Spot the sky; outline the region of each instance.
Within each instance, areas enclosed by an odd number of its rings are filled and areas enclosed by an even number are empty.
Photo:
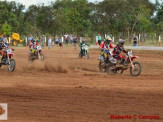
[[[56,0],[6,0],[9,1],[14,1],[18,3],[20,3],[26,6],[26,8],[31,5],[33,4],[38,5],[36,4],[45,3],[43,4],[47,5],[52,1],[56,2],[54,1]],[[95,2],[98,1],[96,2],[104,1],[102,0],[87,0],[90,2]],[[154,3],[155,3],[155,0],[149,0]],[[163,2],[163,0],[158,0],[161,2]],[[0,1],[4,1],[5,0],[0,0]]]

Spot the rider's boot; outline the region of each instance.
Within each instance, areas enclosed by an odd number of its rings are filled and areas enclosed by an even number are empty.
[[[125,67],[125,59],[122,59],[120,63],[121,68],[122,67]]]

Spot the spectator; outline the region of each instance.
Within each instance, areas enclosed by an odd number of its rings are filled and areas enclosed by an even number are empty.
[[[101,35],[99,33],[97,39],[98,37],[98,43],[100,46],[101,42]]]
[[[77,37],[77,35],[75,35],[73,39],[74,47],[76,49]]]
[[[48,49],[52,48],[51,47],[52,37],[50,36],[48,40]]]
[[[29,43],[32,39],[33,37],[31,34],[28,38]]]
[[[59,42],[59,38],[56,34],[55,39],[55,43],[57,46]]]
[[[135,40],[133,42],[133,46],[138,46],[138,37],[136,35],[133,40]]]
[[[71,33],[69,37],[70,37],[70,43],[73,44],[73,37]]]
[[[61,50],[62,47],[62,43],[63,39],[62,41],[62,35],[59,39],[59,44]]]
[[[65,41],[68,47],[68,42],[69,36],[67,32],[64,36],[65,37]]]
[[[7,37],[5,35],[4,42],[7,47],[9,46],[9,43]]]

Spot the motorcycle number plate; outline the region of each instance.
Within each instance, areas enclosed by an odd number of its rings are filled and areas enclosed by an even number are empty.
[[[8,54],[11,54],[12,52],[11,48],[10,50],[9,48],[7,51]]]
[[[41,50],[41,47],[39,46],[36,48],[39,50]]]

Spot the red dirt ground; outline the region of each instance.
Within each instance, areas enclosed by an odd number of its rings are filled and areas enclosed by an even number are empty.
[[[163,51],[135,51],[136,56],[137,55],[141,57],[137,60],[142,64],[142,72],[140,76],[136,77],[131,77],[128,70],[121,75],[113,75],[109,76],[104,73],[100,73],[98,69],[98,60],[99,50],[90,49],[90,59],[78,59],[78,55],[79,49],[75,50],[71,47],[68,47],[61,49],[55,47],[49,50],[46,48],[44,53],[46,59],[44,63],[38,63],[37,61],[32,64],[28,63],[28,50],[21,48],[16,48],[14,58],[17,64],[15,72],[11,73],[7,71],[7,67],[2,67],[0,70],[0,103],[8,103],[8,120],[16,122],[27,121],[27,122],[31,121],[74,122],[100,122],[104,121],[107,122],[115,122],[119,121],[128,122],[140,122],[145,121],[152,122],[156,121],[161,122],[163,121]],[[159,115],[160,119],[156,120],[144,119],[127,119],[123,120],[115,119],[110,119],[110,114],[117,115]]]

